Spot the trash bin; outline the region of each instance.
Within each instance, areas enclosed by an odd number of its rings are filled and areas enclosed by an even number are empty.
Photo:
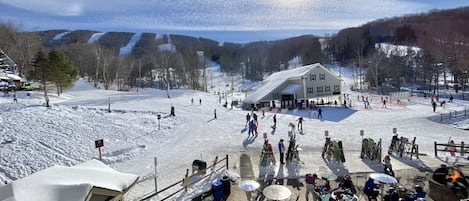
[[[231,180],[228,176],[224,176],[221,179],[222,184],[223,182],[223,191],[224,201],[225,199],[226,201],[229,196],[231,192]]]
[[[214,201],[219,201],[223,200],[223,183],[221,181],[217,181],[213,183],[212,184],[212,193]]]

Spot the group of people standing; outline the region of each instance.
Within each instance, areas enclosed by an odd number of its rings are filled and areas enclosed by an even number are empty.
[[[251,136],[251,134],[256,137],[258,136],[258,130],[257,132],[258,125],[258,121],[257,114],[253,112],[252,111],[252,115],[249,113],[247,113],[246,118],[246,123],[245,127],[248,127],[248,135]]]

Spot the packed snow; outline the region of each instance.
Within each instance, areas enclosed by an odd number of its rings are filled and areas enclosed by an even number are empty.
[[[277,173],[287,177],[293,177],[324,168],[338,175],[361,172],[373,172],[382,170],[378,164],[370,164],[360,159],[361,139],[360,130],[364,130],[364,137],[383,140],[383,153],[386,153],[393,134],[392,129],[396,128],[399,135],[411,139],[415,136],[421,155],[420,160],[410,160],[393,157],[392,161],[394,170],[414,168],[434,168],[445,162],[468,163],[467,159],[460,157],[434,157],[433,142],[446,143],[450,137],[457,143],[467,140],[468,131],[457,128],[458,122],[453,120],[451,124],[439,122],[440,114],[463,109],[469,105],[467,101],[455,99],[453,103],[447,103],[433,112],[429,98],[413,96],[409,100],[389,101],[386,107],[382,106],[380,95],[352,92],[348,90],[352,84],[352,73],[343,68],[331,68],[337,75],[340,70],[344,83],[344,92],[352,101],[352,108],[329,106],[323,108],[323,119],[317,119],[314,112],[308,112],[300,110],[280,111],[274,113],[266,110],[264,116],[260,110],[256,112],[259,117],[259,138],[249,138],[245,127],[247,111],[234,107],[224,107],[223,103],[241,99],[247,95],[243,91],[250,88],[257,88],[252,83],[221,73],[217,67],[209,68],[212,78],[208,93],[183,89],[171,89],[169,99],[165,91],[154,89],[138,89],[131,92],[97,89],[84,80],[78,80],[73,88],[58,96],[52,90],[49,94],[52,105],[48,108],[44,107],[43,91],[17,91],[18,102],[14,102],[11,94],[0,97],[0,182],[12,182],[41,170],[57,165],[72,166],[98,157],[98,151],[95,147],[95,140],[103,139],[102,160],[105,164],[121,172],[138,175],[142,181],[126,197],[130,200],[138,199],[154,190],[154,158],[157,157],[157,177],[159,189],[181,180],[194,159],[199,159],[211,163],[216,156],[223,157],[228,154],[230,161],[230,170],[239,172],[239,156],[245,153],[251,157],[255,174],[261,173],[258,162],[264,140],[261,134],[266,133],[276,152],[276,143],[281,139],[288,139],[289,123],[295,124],[299,116],[305,117],[303,134],[297,133],[296,140],[301,149],[300,156],[304,164],[299,164],[293,172],[286,168],[277,169]],[[332,140],[342,140],[344,144],[346,162],[342,164],[326,163],[321,157],[321,152],[324,145],[324,134],[327,129]],[[369,98],[372,109],[365,109],[362,102],[357,99],[362,95]],[[174,199],[187,200],[192,193],[176,195]],[[277,116],[277,129],[271,129],[273,115]],[[175,109],[175,116],[169,115],[172,105]],[[201,191],[194,188],[188,192],[196,192]],[[231,94],[232,83],[235,90]],[[213,118],[216,110],[217,119]],[[161,120],[156,119],[161,114]]]

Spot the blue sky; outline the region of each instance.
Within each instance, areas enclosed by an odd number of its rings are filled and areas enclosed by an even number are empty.
[[[460,7],[469,5],[468,0],[451,0],[447,1],[437,0],[135,0],[131,1],[127,0],[0,0],[0,10],[3,21],[11,20],[22,25],[22,29],[29,31],[52,29],[90,29],[100,31],[164,32],[187,33],[195,33],[204,36],[211,33],[213,35],[224,33],[261,33],[259,40],[268,33],[277,33],[275,37],[280,37],[300,35],[306,33],[314,33],[320,35],[326,32],[330,33],[348,27],[357,26],[376,19],[425,12],[434,9],[443,9]]]

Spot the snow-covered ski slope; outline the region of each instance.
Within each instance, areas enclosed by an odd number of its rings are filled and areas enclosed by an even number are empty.
[[[241,152],[250,154],[253,162],[254,172],[259,173],[257,165],[263,144],[262,133],[266,131],[276,153],[276,143],[281,139],[288,140],[289,122],[295,123],[299,115],[307,117],[303,123],[304,135],[297,134],[297,142],[301,149],[300,155],[305,164],[299,166],[296,173],[302,175],[326,166],[334,173],[347,173],[373,171],[373,167],[366,164],[359,157],[361,145],[360,130],[364,130],[365,136],[383,140],[383,151],[387,151],[392,137],[392,129],[397,128],[399,135],[411,138],[416,137],[420,152],[428,155],[415,162],[393,160],[394,170],[410,168],[414,166],[436,167],[443,162],[433,157],[433,141],[444,143],[450,135],[455,142],[467,141],[467,131],[431,120],[442,112],[462,109],[469,102],[458,100],[437,108],[437,112],[433,113],[429,100],[422,97],[413,97],[401,105],[391,102],[384,109],[380,101],[381,96],[346,91],[352,98],[353,108],[323,107],[323,119],[309,118],[309,113],[302,111],[289,111],[277,113],[277,128],[274,133],[271,127],[274,113],[266,112],[264,116],[258,111],[260,136],[253,140],[247,138],[247,132],[245,128],[245,116],[247,112],[237,108],[223,108],[224,98],[220,99],[218,93],[227,95],[227,101],[232,102],[231,93],[223,93],[230,89],[233,79],[235,86],[234,100],[245,97],[240,88],[252,88],[252,83],[244,82],[237,77],[225,76],[212,66],[209,93],[180,89],[170,91],[171,98],[167,98],[166,91],[151,89],[140,89],[136,92],[121,92],[94,88],[91,84],[79,79],[73,88],[58,96],[50,92],[52,105],[49,109],[44,107],[43,92],[18,92],[18,103],[13,103],[12,96],[0,96],[0,177],[1,183],[18,179],[43,169],[56,165],[72,165],[98,157],[98,152],[93,142],[98,139],[104,139],[103,161],[108,165],[120,171],[136,174],[143,178],[150,178],[154,171],[153,160],[157,156],[158,164],[158,179],[160,187],[179,181],[196,158],[210,162],[217,156],[222,157],[229,154],[231,167],[236,172]],[[347,161],[339,169],[324,162],[320,156],[324,143],[324,134],[327,129],[331,139],[342,139]],[[368,96],[371,100],[372,109],[364,109],[363,104],[357,101],[357,95]],[[151,191],[153,182],[149,183],[129,196],[137,196]],[[347,90],[351,79],[350,74],[342,67],[342,73]],[[175,107],[175,117],[169,115],[171,106]],[[111,113],[107,112],[109,101],[111,105]],[[217,112],[217,119],[213,118],[214,108]],[[162,117],[158,127],[157,114]],[[458,162],[467,162],[466,158]],[[196,100],[191,104],[192,97]]]

